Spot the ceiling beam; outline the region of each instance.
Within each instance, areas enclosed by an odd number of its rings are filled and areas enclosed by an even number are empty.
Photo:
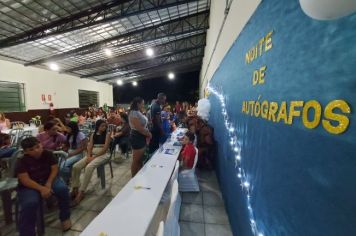
[[[195,56],[179,60],[170,62],[163,64],[153,66],[149,66],[144,68],[142,68],[125,73],[120,75],[116,75],[109,77],[101,79],[95,80],[100,82],[102,81],[106,81],[118,78],[119,77],[125,76],[144,71],[155,69],[157,69],[164,66],[170,65],[174,65],[177,67],[180,65],[178,64],[182,62],[185,63],[195,63],[200,61],[201,63],[202,59],[202,57],[200,54],[199,56]]]
[[[133,31],[94,43],[77,48],[69,51],[38,60],[25,64],[25,66],[35,65],[44,63],[50,61],[57,61],[65,58],[70,57],[83,52],[88,51],[92,52],[100,50],[107,45],[115,44],[120,45],[120,41],[128,43],[127,45],[134,43],[135,37],[139,36],[148,38],[166,35],[167,37],[174,33],[178,33],[182,32],[182,28],[187,27],[189,28],[186,30],[193,30],[197,31],[208,27],[208,22],[209,10],[197,13],[187,16],[178,18],[174,20],[166,22],[156,25]]]
[[[196,46],[191,46],[184,49],[175,50],[171,52],[165,53],[158,55],[153,58],[149,58],[145,57],[144,58],[140,58],[127,64],[125,64],[119,67],[114,68],[116,69],[100,71],[93,73],[81,76],[79,77],[81,78],[85,78],[97,76],[114,73],[116,72],[120,72],[120,70],[129,70],[130,66],[137,66],[141,64],[147,64],[147,62],[153,63],[157,61],[159,59],[163,59],[163,61],[168,60],[170,57],[175,56],[179,56],[176,54],[181,54],[189,52],[197,49],[201,49],[205,47],[205,43],[204,45]]]
[[[143,14],[149,12],[185,4],[192,2],[197,0],[175,0],[174,2],[168,3],[165,1],[131,0],[114,0],[85,10],[54,21],[44,25],[32,29],[28,31],[11,36],[0,41],[0,49],[3,48],[17,45],[33,41],[47,37],[61,34],[101,24],[108,23],[132,16]],[[128,2],[132,3],[127,4]],[[134,7],[138,6],[138,8]]]
[[[128,62],[132,58],[142,57],[146,55],[145,52],[146,49],[142,49],[136,51],[121,55],[111,58],[79,66],[75,67],[62,71],[61,72],[61,73],[65,73],[84,70],[89,69],[105,66],[117,63]],[[201,33],[193,34],[194,35],[188,34],[184,37],[174,40],[161,44],[156,44],[158,45],[154,46],[155,53],[159,54],[162,50],[163,51],[167,48],[179,48],[179,44],[181,43],[202,39],[200,45],[203,43],[205,44],[206,34],[206,32],[199,32]],[[149,41],[151,41],[158,40],[156,39],[152,40]],[[162,37],[166,39],[166,36]]]

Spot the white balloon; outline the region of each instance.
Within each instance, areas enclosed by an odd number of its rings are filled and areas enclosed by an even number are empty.
[[[340,18],[356,12],[356,0],[299,0],[302,9],[305,13],[306,14],[312,18],[319,20],[331,20]]]
[[[211,107],[210,101],[207,99],[205,98],[198,100],[197,115],[200,117],[205,120],[207,120],[209,119],[209,115]]]

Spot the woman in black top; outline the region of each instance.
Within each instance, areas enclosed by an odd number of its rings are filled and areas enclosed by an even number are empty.
[[[109,147],[111,139],[110,134],[107,130],[107,123],[102,120],[97,120],[95,128],[95,132],[91,135],[87,150],[87,156],[79,161],[73,166],[72,175],[72,196],[75,196],[74,205],[78,204],[84,197],[84,194],[92,176],[93,171],[109,159],[106,153]],[[84,179],[82,185],[80,185],[80,174],[82,169],[86,168],[85,169]]]

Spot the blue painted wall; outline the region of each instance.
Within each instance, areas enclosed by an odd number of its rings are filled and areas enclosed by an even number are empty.
[[[224,59],[210,82],[211,86],[226,95],[227,112],[237,130],[237,134],[242,147],[242,165],[246,171],[252,187],[251,201],[258,227],[266,235],[300,235],[304,236],[315,235],[356,235],[356,117],[354,113],[356,101],[356,14],[332,21],[319,21],[311,19],[303,13],[297,0],[264,0],[260,5]],[[351,106],[350,125],[345,133],[338,135],[330,134],[320,125],[314,129],[305,128],[300,117],[294,119],[293,125],[287,125],[249,116],[241,112],[242,101],[257,100],[259,95],[264,99],[277,102],[299,100],[306,101],[316,99],[324,108],[331,100],[344,99]],[[219,146],[217,166],[218,177],[225,200],[234,235],[252,235],[246,204],[245,194],[242,192],[233,155],[230,149],[227,131],[222,121],[221,106],[216,96],[210,94],[209,99],[213,105],[209,121],[215,129],[215,136]],[[273,28],[273,48],[250,64],[245,65],[245,53]],[[268,65],[264,85],[252,86],[252,71],[264,65]]]

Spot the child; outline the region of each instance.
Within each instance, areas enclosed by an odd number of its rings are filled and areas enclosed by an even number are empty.
[[[16,148],[12,147],[11,146],[11,139],[10,135],[2,133],[0,133],[0,158],[7,157],[11,157],[14,152],[16,152]]]
[[[25,138],[20,144],[24,151],[24,157],[17,162],[16,173],[19,181],[18,192],[18,196],[20,209],[19,226],[20,235],[35,235],[36,213],[40,203],[42,204],[41,198],[47,199],[53,194],[57,197],[60,212],[59,217],[62,223],[63,232],[69,230],[71,226],[69,205],[70,201],[69,196],[69,191],[67,187],[61,179],[57,178],[58,168],[57,162],[52,152],[44,150],[40,142],[34,137]]]
[[[195,138],[193,133],[189,131],[188,131],[183,138],[182,143],[184,145],[183,150],[182,150],[180,155],[181,165],[181,169],[191,169],[193,168],[196,152],[195,148],[193,144]]]

